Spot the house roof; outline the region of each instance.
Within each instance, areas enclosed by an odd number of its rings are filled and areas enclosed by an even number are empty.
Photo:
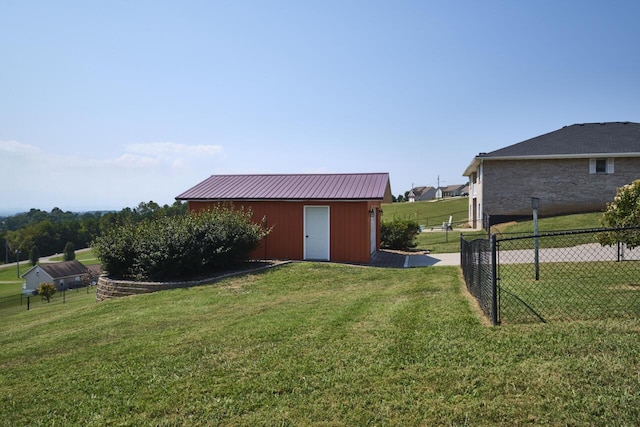
[[[391,201],[391,193],[388,173],[361,173],[359,174],[294,174],[272,175],[213,175],[176,197],[177,200],[349,200],[376,200]]]
[[[57,279],[81,275],[87,273],[87,268],[77,260],[69,261],[55,263],[47,263],[39,264],[23,274],[23,277],[33,270],[39,268],[48,274],[53,279]]]
[[[420,196],[426,192],[432,189],[433,189],[433,187],[423,186],[419,186],[411,189],[410,194],[412,191],[415,196]]]
[[[476,169],[480,161],[484,159],[502,160],[521,159],[566,158],[581,158],[599,156],[631,157],[640,156],[640,123],[630,122],[605,122],[603,123],[592,123],[576,124],[511,145],[488,153],[480,153],[467,168],[463,175],[468,176]]]
[[[447,192],[452,192],[464,188],[465,184],[452,184],[454,185],[449,185],[445,187],[440,187],[441,190]]]

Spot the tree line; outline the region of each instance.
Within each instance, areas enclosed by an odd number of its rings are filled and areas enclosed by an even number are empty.
[[[161,206],[153,201],[139,203],[135,208],[125,208],[120,211],[101,211],[78,213],[63,211],[57,207],[48,212],[37,209],[32,209],[27,212],[5,217],[0,217],[0,263],[11,262],[26,260],[35,249],[40,256],[48,256],[63,252],[66,245],[70,243],[76,248],[88,248],[93,240],[112,229],[127,224],[134,224],[150,219],[182,215],[187,212],[187,204],[177,201],[170,205]]]

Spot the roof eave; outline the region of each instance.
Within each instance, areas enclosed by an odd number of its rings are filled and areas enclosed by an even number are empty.
[[[477,170],[481,162],[481,158],[477,155],[467,167],[462,175],[467,177],[471,176],[472,173]]]
[[[616,158],[625,157],[629,158],[634,157],[640,157],[640,152],[628,152],[626,153],[591,153],[569,154],[536,155],[505,156],[488,156],[476,157],[473,161],[484,160],[538,160],[561,159],[571,159],[594,158]],[[467,172],[473,164],[473,163],[464,171]]]
[[[386,199],[391,200],[390,193],[389,191],[389,196],[372,198],[351,198],[347,199],[341,198],[317,198],[319,199],[311,198],[297,199],[285,198],[281,199],[275,198],[187,198],[175,199],[177,200],[199,202],[254,202],[258,201],[263,202],[275,201],[282,202],[350,202],[377,201],[385,202]]]

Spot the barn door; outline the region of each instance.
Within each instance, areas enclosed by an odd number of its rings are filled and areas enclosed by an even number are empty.
[[[329,239],[330,231],[329,210],[329,206],[304,206],[304,258],[310,260],[330,260]]]

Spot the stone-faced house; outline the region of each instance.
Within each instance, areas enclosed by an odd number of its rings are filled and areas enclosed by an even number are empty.
[[[255,259],[325,260],[329,261],[366,263],[370,261],[371,254],[380,248],[380,217],[382,213],[381,203],[391,203],[391,191],[388,173],[362,173],[358,174],[302,174],[270,175],[213,175],[175,198],[187,201],[190,212],[198,212],[222,204],[230,204],[236,208],[250,209],[256,223],[266,222],[265,226],[271,228],[271,232],[251,255]]]
[[[597,211],[605,208],[607,202],[612,201],[618,188],[640,178],[640,124],[632,122],[609,122],[576,124],[494,151],[477,155],[462,174],[470,179],[469,200],[469,221],[472,226],[481,225],[485,228],[493,224],[532,215],[531,197],[539,198],[539,214],[543,216]]]
[[[83,279],[86,278],[89,270],[77,260],[47,264],[39,264],[31,268],[21,276],[24,280],[23,285],[23,293],[33,293],[41,283],[53,283],[56,287],[59,290],[82,286]]]

